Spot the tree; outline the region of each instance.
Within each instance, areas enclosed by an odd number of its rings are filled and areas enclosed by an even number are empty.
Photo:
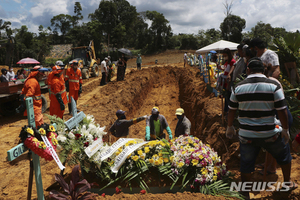
[[[91,37],[90,39],[94,40],[94,45],[97,57],[99,57],[98,55],[100,54],[101,48],[101,44],[100,46],[102,39],[103,41],[103,33],[101,27],[101,23],[99,21],[95,20],[88,22],[86,25],[90,35],[91,35]]]
[[[12,31],[10,27],[11,26],[11,22],[7,21],[2,21],[4,20],[0,19],[0,40],[2,40],[1,44],[0,47],[0,63],[5,63],[5,65],[10,65],[12,62],[13,54],[13,50],[14,46],[13,41],[14,41],[12,37],[11,38],[12,32]],[[3,30],[5,31],[3,35],[2,33],[2,29]],[[4,41],[3,39],[2,41],[3,37],[5,38]]]
[[[75,2],[74,11],[75,15],[71,18],[73,18],[73,27],[74,27],[80,22],[78,21],[83,19],[82,12],[81,14],[82,8],[80,2]]]
[[[72,26],[71,26],[73,22],[73,17],[69,15],[62,14],[54,16],[51,20],[51,26],[55,27],[54,28],[54,31],[57,31],[59,29],[62,35],[62,38],[61,43],[64,43],[65,41],[65,37],[66,33],[70,30]]]
[[[90,14],[89,17],[93,22],[93,20],[97,20],[100,24],[101,22],[101,28],[103,32],[107,37],[107,43],[109,47],[110,39],[111,35],[117,24],[117,7],[115,3],[111,1],[104,1],[102,0],[99,5],[98,9],[95,10],[95,12]]]
[[[233,4],[233,0],[231,0],[231,1],[229,4],[227,0],[226,0],[224,4],[223,2],[223,4],[225,8],[225,13],[224,13],[226,17],[227,17],[232,14],[232,11],[231,11]]]
[[[102,0],[99,5],[99,8],[93,13],[88,16],[93,20],[98,20],[102,24],[102,28],[103,32],[107,35],[107,43],[113,44],[113,46],[119,47],[123,47],[124,45],[128,45],[130,44],[134,46],[136,34],[134,28],[137,18],[138,14],[135,7],[131,5],[128,1],[124,0],[118,0],[104,1]]]
[[[20,29],[16,29],[14,30],[15,36],[16,46],[15,51],[16,57],[17,59],[21,58],[30,57],[37,59],[37,55],[35,53],[34,48],[34,36],[37,36],[33,33],[29,32],[27,26],[23,25]]]
[[[143,13],[139,13],[139,14],[136,21],[135,22],[133,28],[134,31],[135,29],[135,37],[133,37],[133,42],[132,40],[131,46],[135,47],[136,49],[140,49],[144,48],[147,44],[147,38],[149,33],[148,30],[148,25],[145,21],[145,12]]]
[[[208,45],[218,41],[221,39],[221,31],[213,28],[205,30],[199,30],[197,35],[196,36],[199,45],[198,48],[201,48]]]
[[[194,34],[181,34],[181,44],[180,49],[197,49],[199,45],[198,44],[197,37],[194,36]]]
[[[285,29],[283,28],[274,28],[268,23],[266,24],[261,21],[260,21],[254,26],[256,27],[251,28],[251,32],[249,32],[250,39],[251,38],[259,38],[266,42],[266,44],[268,44],[272,43],[273,37],[277,37],[282,36],[283,38],[286,34],[287,33]]]
[[[49,53],[51,49],[50,42],[51,44],[51,38],[49,37],[50,33],[49,27],[44,29],[44,28],[41,24],[39,27],[39,33],[38,37],[35,37],[34,40],[35,45],[33,46],[36,48],[34,48],[36,55],[37,61],[38,59],[41,63],[42,62],[45,60],[45,55],[49,54]]]
[[[228,15],[221,24],[220,27],[222,34],[222,38],[226,40],[239,43],[242,41],[242,31],[245,27],[246,23],[245,19],[240,18],[239,16],[233,15]]]
[[[127,0],[113,0],[116,6],[117,10],[117,18],[116,27],[113,32],[114,42],[118,46],[120,47],[127,46],[134,43],[135,41],[136,31],[134,28],[135,22],[136,24],[138,14],[136,10],[136,7],[131,5],[130,4]],[[122,28],[120,29],[117,28]]]
[[[147,11],[146,14],[147,19],[148,19],[152,22],[150,28],[151,39],[150,37],[151,41],[148,40],[148,45],[152,46],[151,47],[150,51],[155,51],[163,49],[166,49],[168,45],[168,37],[169,39],[172,35],[172,33],[171,26],[168,24],[169,22],[164,16],[162,13],[158,13],[157,11]]]
[[[0,39],[2,34],[2,32],[1,34],[2,30],[5,30],[6,32],[6,36],[8,36],[8,37],[12,35],[12,32],[10,26],[11,26],[11,22],[9,21],[3,21],[1,18],[0,21]]]

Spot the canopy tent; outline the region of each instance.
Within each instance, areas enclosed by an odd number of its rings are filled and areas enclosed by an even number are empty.
[[[214,43],[197,50],[196,53],[205,53],[209,52],[213,50],[218,51],[226,49],[224,48],[229,48],[231,50],[237,50],[237,46],[240,44],[236,43],[235,43],[223,40],[221,40],[219,41]]]

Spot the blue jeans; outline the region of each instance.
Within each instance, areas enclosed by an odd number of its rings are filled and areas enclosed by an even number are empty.
[[[241,156],[240,165],[240,171],[243,173],[250,173],[254,171],[255,162],[259,152],[261,148],[263,148],[267,150],[276,160],[279,165],[283,165],[288,164],[291,162],[292,158],[290,152],[290,147],[288,142],[285,146],[282,137],[281,139],[280,133],[278,137],[278,138],[273,140],[272,137],[268,138],[248,138],[244,137],[240,138],[240,152]],[[272,141],[266,141],[267,139]],[[248,140],[248,143],[244,142]]]

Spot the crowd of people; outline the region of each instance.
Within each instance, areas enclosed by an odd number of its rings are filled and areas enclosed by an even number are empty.
[[[6,68],[2,68],[1,71],[0,82],[5,82],[14,81],[20,79],[26,79],[27,77],[27,71],[23,68],[18,70],[16,75],[15,72],[14,74],[13,67],[9,67],[8,71]]]
[[[224,111],[227,117],[227,121],[226,136],[229,138],[238,137],[240,142],[240,165],[241,177],[243,182],[250,182],[252,173],[256,167],[266,167],[268,174],[276,173],[277,162],[281,167],[283,173],[284,181],[290,190],[297,188],[297,184],[291,180],[290,176],[291,172],[291,156],[289,142],[290,136],[289,132],[292,125],[293,119],[286,103],[283,89],[278,79],[280,74],[279,59],[276,53],[267,49],[265,43],[259,37],[251,40],[247,40],[237,46],[239,58],[236,62],[233,56],[232,51],[227,48],[223,50],[223,55],[225,62],[219,69],[225,72],[219,76],[218,83],[222,91],[224,90],[225,102]],[[146,119],[145,130],[145,137],[146,141],[166,138],[165,129],[169,139],[183,135],[190,135],[191,123],[184,113],[183,108],[179,108],[174,112],[178,119],[174,136],[165,117],[160,112],[158,107],[153,107],[149,116],[148,115],[128,120],[123,109],[116,112],[117,119],[109,130],[117,139],[129,136],[129,127]],[[68,102],[69,113],[72,109],[71,104],[71,97],[77,102],[78,98],[82,92],[82,76],[81,71],[78,67],[78,62],[74,60],[63,76],[64,64],[58,60],[52,68],[52,72],[48,75],[47,82],[51,102],[50,105],[50,115],[55,115],[62,118],[65,110],[65,106]],[[27,78],[23,69],[15,75],[12,68],[1,70],[2,74],[0,78],[1,82],[10,81],[17,78],[26,78],[21,95],[22,104],[16,111],[20,113],[26,109],[24,100],[28,97],[33,97],[34,110],[37,127],[43,123],[43,118],[41,110],[42,105],[41,92],[38,82],[45,77],[44,71],[41,66],[35,66]],[[111,59],[108,55],[101,63],[101,70],[102,76],[100,85],[106,85],[111,79],[113,70]],[[127,64],[127,59],[123,53],[117,62],[117,81],[124,81]],[[265,149],[270,155],[266,158],[266,163],[255,166],[255,162],[261,148]],[[300,134],[299,133],[292,144],[295,151],[300,151]],[[239,132],[237,136],[233,122],[236,116],[238,110]],[[139,54],[136,61],[138,70],[141,70],[142,59]],[[187,57],[185,52],[184,57],[184,68],[186,63]],[[247,191],[244,195],[249,198],[249,194]]]
[[[74,60],[70,65],[71,67],[67,69],[65,75],[63,75],[65,65],[64,65],[62,61],[57,61],[52,67],[52,71],[48,75],[46,81],[45,81],[48,86],[50,102],[50,115],[54,115],[62,119],[65,111],[65,106],[68,104],[70,115],[72,110],[71,103],[71,97],[77,102],[78,98],[82,92],[82,76],[81,71],[78,67],[78,61]],[[45,71],[49,71],[40,66],[35,66],[31,71],[29,75],[26,79],[20,96],[21,104],[16,110],[17,113],[24,113],[25,117],[27,115],[25,102],[25,98],[32,97],[33,101],[36,127],[37,126],[43,125],[42,104],[41,90],[39,82],[46,78]]]
[[[129,120],[126,119],[125,111],[119,109],[116,113],[117,119],[114,123],[109,129],[110,133],[118,139],[121,138],[127,138],[129,134],[129,127],[134,124],[146,120],[145,131],[145,140],[147,141],[159,139],[166,139],[166,135],[163,130],[166,130],[169,139],[173,139],[173,135],[171,130],[166,119],[160,112],[158,107],[153,107],[151,111],[151,115],[147,115]],[[184,113],[184,109],[178,108],[175,112],[176,117],[177,115],[178,121],[175,130],[175,137],[179,137],[181,134],[186,136],[190,135],[191,124],[190,120],[186,117]]]
[[[104,59],[101,63],[101,70],[102,76],[100,84],[101,86],[105,85],[112,80],[110,79],[112,78],[114,73],[115,67],[114,65],[116,65],[117,69],[117,81],[123,81],[125,77],[125,73],[126,71],[128,58],[124,55],[126,54],[122,54],[122,56],[117,60],[116,64],[113,64],[111,61],[111,57],[109,56],[104,58]],[[140,70],[141,70],[142,64],[142,58],[140,54],[138,54],[136,59],[137,69]]]
[[[243,43],[237,46],[238,52],[240,57],[237,62],[233,59],[232,52],[228,49],[224,49],[223,54],[226,62],[220,69],[225,71],[220,76],[217,84],[223,86],[218,89],[224,90],[225,104],[224,111],[227,118],[227,123],[226,136],[231,139],[237,134],[233,122],[238,111],[239,130],[238,136],[240,143],[240,169],[242,182],[251,182],[251,173],[257,168],[266,168],[267,175],[276,173],[276,169],[277,163],[281,166],[285,183],[289,190],[297,189],[298,185],[291,180],[291,158],[289,142],[290,136],[289,132],[293,121],[293,119],[286,103],[283,89],[278,79],[280,74],[279,59],[276,53],[266,48],[265,42],[258,38],[254,38]],[[255,162],[261,148],[265,149],[267,152],[265,163],[255,165]],[[299,151],[300,133],[292,144],[295,151]],[[245,197],[249,197],[249,192],[244,192]],[[259,171],[262,175],[264,170]],[[236,81],[239,77],[240,81]]]
[[[128,58],[124,55],[126,54],[122,54],[122,55],[116,63],[117,64],[112,63],[111,61],[111,57],[109,56],[104,58],[104,59],[101,63],[101,72],[102,76],[100,84],[100,86],[106,85],[109,81],[110,82],[115,70],[115,64],[117,68],[117,81],[123,81],[125,77],[125,70],[126,72]],[[140,57],[140,61],[141,63],[141,59]]]

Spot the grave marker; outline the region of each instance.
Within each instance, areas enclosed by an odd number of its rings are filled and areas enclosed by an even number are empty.
[[[33,169],[35,173],[35,179],[37,192],[38,200],[44,200],[43,186],[42,181],[41,173],[39,156],[32,152],[32,155]],[[24,146],[23,142],[15,147],[7,151],[8,158],[7,156],[8,161],[11,161],[23,154],[28,149]],[[33,100],[30,96],[30,98],[26,98],[26,104],[27,112],[28,124],[33,127],[36,127],[35,120],[33,105]],[[28,196],[29,200],[31,197],[31,188],[29,183]],[[31,179],[28,181],[32,183]],[[31,175],[30,178],[32,178]]]
[[[12,161],[23,154],[25,152],[28,150],[22,142],[21,144],[19,144],[11,149],[7,151],[7,159],[8,161]]]
[[[75,100],[74,100],[72,96],[71,98],[71,102],[72,112],[73,117],[71,118],[66,122],[65,123],[66,127],[70,130],[74,128],[76,126],[86,117],[84,113],[81,111],[78,115],[77,113],[77,109]]]

